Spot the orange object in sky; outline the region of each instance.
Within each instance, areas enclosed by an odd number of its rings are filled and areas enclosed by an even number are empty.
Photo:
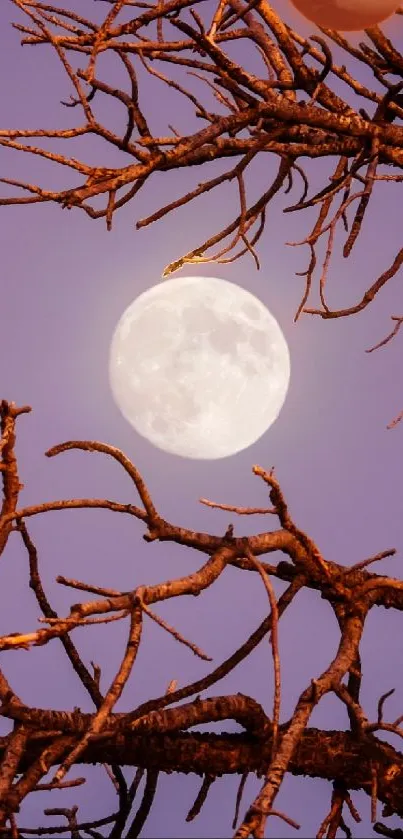
[[[359,31],[380,23],[393,15],[400,6],[398,0],[290,0],[296,9],[307,19],[319,26],[344,31]]]

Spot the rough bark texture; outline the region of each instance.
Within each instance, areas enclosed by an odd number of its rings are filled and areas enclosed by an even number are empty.
[[[400,719],[392,723],[383,723],[383,707],[389,693],[380,698],[377,722],[369,723],[359,702],[361,678],[359,648],[369,609],[378,606],[403,609],[403,585],[399,580],[370,573],[365,567],[394,553],[389,550],[349,568],[325,561],[312,539],[294,523],[275,474],[257,466],[252,471],[267,486],[272,507],[260,511],[277,515],[280,528],[248,537],[234,537],[230,526],[222,537],[188,530],[162,519],[135,465],[117,448],[93,441],[69,441],[46,452],[49,458],[76,449],[108,455],[124,468],[137,490],[141,507],[100,499],[69,499],[18,509],[17,461],[14,449],[18,416],[30,410],[1,402],[3,503],[0,525],[3,551],[12,528],[19,532],[29,556],[29,584],[46,619],[44,628],[0,637],[0,649],[11,650],[61,642],[73,668],[94,701],[94,712],[37,708],[25,703],[13,690],[4,673],[0,672],[1,713],[15,726],[11,734],[0,739],[0,829],[4,836],[22,836],[15,817],[23,800],[36,790],[69,787],[76,783],[63,780],[73,765],[104,764],[119,792],[119,810],[106,822],[93,821],[91,829],[112,825],[112,838],[137,835],[152,808],[159,772],[194,773],[203,776],[203,785],[188,818],[196,817],[216,776],[255,773],[263,780],[260,793],[247,810],[235,836],[261,836],[269,814],[279,814],[272,807],[286,772],[326,779],[334,785],[327,835],[343,822],[343,805],[352,807],[349,790],[362,789],[385,806],[385,813],[403,815],[403,754],[376,737],[376,731],[384,729],[401,737]],[[59,617],[49,603],[41,581],[37,551],[25,524],[35,515],[81,507],[107,509],[137,518],[144,528],[145,541],[172,541],[198,551],[203,556],[199,569],[188,576],[124,592],[58,576],[59,584],[93,596],[90,600],[72,604],[69,614]],[[199,648],[153,612],[151,606],[166,599],[201,594],[219,578],[229,564],[261,576],[268,595],[269,613],[260,625],[230,657],[204,677],[179,689],[172,683],[165,694],[122,714],[113,711],[135,663],[142,636],[143,614],[150,617],[202,659],[211,660]],[[281,688],[277,634],[278,621],[304,586],[319,591],[333,609],[341,631],[337,653],[322,674],[304,689],[288,722],[279,724]],[[120,619],[130,623],[126,645],[116,674],[105,696],[100,692],[96,669],[92,676],[74,646],[71,635],[75,628]],[[253,698],[242,694],[199,697],[243,661],[269,633],[271,639],[275,677],[274,711],[270,717]],[[307,727],[313,708],[331,691],[348,709],[351,731],[324,731]],[[194,725],[233,721],[245,730],[238,734],[194,733]],[[143,797],[131,826],[126,827],[143,771],[147,774]],[[63,811],[73,838],[80,829],[75,808]],[[290,581],[284,593],[276,601],[270,577]],[[285,552],[289,560],[272,565],[261,559],[266,553]],[[123,767],[136,766],[139,773],[130,788],[126,783]],[[243,516],[253,508],[229,508]],[[203,499],[203,503],[226,509],[226,505]],[[43,783],[43,779],[54,766],[53,780]]]

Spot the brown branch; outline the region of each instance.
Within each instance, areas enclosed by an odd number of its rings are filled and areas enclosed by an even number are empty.
[[[176,629],[172,627],[165,621],[150,610],[148,606],[146,606],[144,602],[141,602],[141,608],[150,618],[163,628],[177,640],[189,648],[197,656],[203,660],[208,661],[212,661],[212,658],[203,652],[198,646],[184,638]]]
[[[74,763],[96,762],[105,767],[119,795],[119,810],[109,821],[112,839],[139,834],[153,804],[159,771],[197,772],[205,779],[190,816],[200,809],[212,779],[224,773],[259,774],[263,779],[260,793],[249,807],[236,835],[262,837],[268,816],[283,818],[293,828],[298,824],[272,806],[287,772],[324,778],[334,783],[330,812],[320,831],[330,837],[346,827],[342,815],[346,806],[358,820],[348,790],[363,789],[370,796],[373,821],[378,800],[390,811],[403,816],[402,754],[374,736],[377,730],[402,739],[401,716],[389,723],[382,719],[387,692],[379,700],[377,722],[370,723],[360,702],[361,668],[359,645],[366,615],[372,605],[403,610],[403,581],[369,572],[368,566],[395,553],[386,550],[347,568],[324,558],[312,538],[295,523],[274,472],[257,467],[253,470],[267,486],[272,507],[235,507],[201,499],[202,503],[241,515],[270,513],[278,518],[278,529],[236,538],[231,524],[222,537],[187,529],[163,520],[140,473],[118,448],[91,441],[71,441],[49,450],[48,457],[73,448],[110,455],[124,468],[140,496],[140,506],[99,499],[75,498],[18,508],[19,479],[15,454],[15,419],[20,411],[11,403],[0,403],[3,498],[0,520],[0,553],[13,529],[19,531],[29,557],[29,583],[48,626],[0,638],[2,649],[60,639],[72,665],[95,704],[95,713],[34,708],[23,703],[0,673],[1,715],[15,723],[12,734],[0,741],[0,833],[14,837],[23,832],[14,815],[30,792],[69,785],[58,782]],[[403,170],[402,82],[403,58],[392,41],[376,26],[366,32],[367,41],[352,46],[341,33],[325,30],[322,37],[304,38],[287,26],[266,0],[217,0],[212,5],[194,0],[106,0],[106,12],[94,23],[78,13],[34,0],[11,0],[26,20],[16,25],[24,43],[35,49],[49,47],[65,74],[71,89],[66,115],[80,118],[66,129],[1,129],[2,151],[59,169],[68,176],[68,189],[49,191],[39,184],[4,177],[3,205],[49,202],[81,209],[92,219],[104,218],[110,230],[116,211],[134,199],[153,174],[204,166],[202,183],[138,223],[141,228],[229,182],[237,186],[239,206],[236,218],[223,218],[220,230],[167,266],[166,275],[188,263],[231,262],[249,252],[259,268],[259,244],[265,232],[269,205],[283,188],[288,195],[298,172],[303,182],[303,196],[285,210],[305,212],[318,205],[319,213],[310,235],[301,242],[309,247],[309,265],[303,273],[305,287],[296,320],[303,311],[326,318],[346,317],[364,310],[402,267],[403,250],[387,258],[389,267],[370,284],[357,305],[332,310],[328,304],[326,284],[340,229],[346,231],[343,254],[347,259],[362,236],[367,209],[378,199],[377,181],[401,183],[403,174],[384,174],[385,169]],[[193,573],[130,591],[59,577],[61,583],[94,599],[72,605],[68,615],[60,618],[50,605],[41,580],[37,552],[26,527],[27,518],[52,511],[77,508],[100,509],[129,514],[145,524],[145,542],[166,541],[197,550],[204,558]],[[137,658],[143,611],[197,655],[208,656],[150,610],[153,604],[176,597],[199,596],[223,577],[228,566],[263,577],[272,612],[233,654],[208,674],[178,689],[175,680],[168,691],[123,714],[113,712]],[[290,719],[281,725],[277,621],[303,586],[315,591],[330,604],[339,624],[340,642],[335,658],[303,692]],[[198,697],[248,657],[269,631],[275,674],[273,719],[249,696]],[[119,668],[105,696],[100,693],[100,664],[87,670],[68,634],[75,628],[114,621],[130,615],[131,627]],[[155,137],[138,66],[145,68],[160,92],[189,103],[201,126],[181,132],[177,121]],[[347,708],[352,732],[325,732],[307,728],[311,712],[326,694],[333,692]],[[113,150],[116,168],[75,159],[69,151],[77,137],[90,148],[94,137]],[[296,161],[300,159],[331,158],[328,172],[311,198],[307,176]],[[123,129],[118,134],[94,116],[98,100],[114,100],[123,114]],[[196,734],[188,728],[227,719],[242,724],[243,734]],[[122,89],[101,78],[101,54],[125,71]],[[317,274],[321,309],[307,308],[318,264],[320,237],[327,236],[324,260]],[[331,45],[365,69],[366,86],[354,77],[355,71],[334,63]],[[49,811],[66,819],[65,831],[78,836],[81,829],[75,806]],[[249,177],[256,160],[264,162],[260,193],[249,203]],[[127,831],[126,825],[144,771],[147,775],[143,799]],[[389,343],[399,331],[403,318],[393,315],[394,329],[368,352]],[[290,583],[277,604],[269,576]],[[251,54],[253,73],[235,58],[239,45]],[[136,777],[128,789],[121,766],[137,766]],[[209,178],[207,166],[224,161],[226,173]],[[190,89],[196,74],[204,83],[199,97]],[[348,98],[334,91],[338,79],[348,85]],[[270,564],[260,558],[276,551],[286,555]],[[49,785],[40,781],[53,765],[56,779]],[[271,174],[268,155],[278,157],[278,174]],[[351,225],[348,216],[357,201]],[[389,427],[403,419],[402,411]],[[93,821],[87,833],[102,823]]]
[[[306,727],[313,709],[323,695],[333,688],[334,684],[340,684],[341,680],[355,659],[363,628],[363,618],[357,614],[352,614],[346,621],[336,657],[330,665],[317,680],[313,680],[311,685],[303,692],[297,704],[290,724],[281,738],[277,751],[270,763],[262,789],[246,813],[244,820],[236,832],[237,839],[241,839],[263,829],[268,815],[302,734]]]
[[[18,409],[14,402],[9,403],[4,400],[0,402],[0,431],[1,435],[0,444],[0,469],[3,491],[3,498],[0,513],[0,554],[4,551],[12,526],[12,518],[16,509],[21,485],[19,479],[16,456],[14,450],[16,437],[15,426],[17,417],[22,414],[30,412],[31,408],[27,405]]]
[[[397,334],[400,328],[403,323],[403,317],[395,316],[391,316],[391,319],[396,322],[394,327],[390,333],[383,339],[371,348],[366,350],[367,353],[370,353],[388,344]]]
[[[245,538],[245,554],[256,567],[263,581],[269,599],[271,612],[271,624],[270,641],[272,649],[274,680],[274,693],[273,704],[272,727],[272,761],[276,753],[280,715],[281,689],[280,660],[278,633],[278,621],[279,617],[277,603],[274,591],[269,577],[253,554],[250,549],[248,540]]]
[[[94,740],[80,758],[78,764],[102,763],[105,756],[110,762],[117,761],[123,766],[159,767],[163,772],[182,771],[205,775],[213,765],[222,774],[242,774],[245,770],[255,773],[264,772],[269,759],[271,748],[270,734],[264,742],[243,734],[177,733],[141,736],[128,733],[104,740]],[[402,756],[393,747],[371,735],[359,741],[348,732],[332,731],[306,728],[289,764],[289,771],[296,776],[321,777],[325,779],[344,781],[350,789],[362,789],[370,796],[371,778],[371,758],[378,768],[378,793],[381,801],[390,805],[398,815],[403,816],[402,778],[403,774]],[[37,755],[53,742],[51,734],[40,739],[30,738],[24,756],[22,767],[36,759]],[[0,738],[0,758],[4,754],[5,738]],[[67,747],[74,739],[67,735],[63,738]],[[280,728],[281,734],[288,729],[286,725]],[[389,771],[395,766],[394,773]]]
[[[138,810],[130,826],[126,835],[127,839],[135,839],[139,836],[152,807],[156,792],[159,773],[155,768],[147,770],[147,777],[142,800]]]
[[[307,40],[289,27],[265,2],[217,1],[211,10],[201,4],[201,14],[196,11],[198,0],[162,0],[155,5],[127,0],[112,4],[101,22],[93,22],[74,11],[51,6],[35,1],[27,5],[21,0],[12,0],[29,20],[30,25],[15,24],[26,37],[22,40],[36,47],[48,45],[61,63],[75,92],[73,103],[84,113],[84,125],[66,130],[1,130],[1,141],[23,153],[43,156],[58,166],[69,167],[86,175],[86,184],[55,193],[32,183],[14,183],[32,194],[0,199],[3,204],[51,201],[70,207],[80,207],[93,219],[105,217],[109,229],[116,210],[130,202],[153,172],[204,164],[236,154],[241,158],[236,168],[222,178],[205,179],[207,185],[190,192],[139,223],[140,228],[228,180],[236,177],[240,188],[241,212],[235,222],[167,266],[167,274],[188,262],[217,260],[229,262],[250,252],[259,268],[259,257],[255,247],[264,229],[264,209],[278,191],[263,194],[259,206],[245,208],[246,185],[241,168],[245,157],[268,153],[291,157],[295,168],[297,157],[331,156],[356,159],[361,152],[368,169],[363,178],[364,190],[343,251],[347,257],[361,230],[363,220],[377,179],[400,179],[399,175],[376,175],[377,164],[403,167],[403,128],[393,123],[402,117],[401,84],[387,81],[387,71],[399,74],[403,65],[401,54],[376,26],[368,32],[376,50],[363,43],[354,48],[341,34],[325,29],[326,38],[314,36]],[[161,83],[192,102],[198,115],[211,124],[193,134],[171,138],[154,137],[140,105],[135,61],[140,60]],[[91,167],[83,161],[21,142],[30,137],[53,137],[67,142],[80,134],[100,137],[138,162],[112,170],[107,167]],[[96,120],[89,104],[96,91],[119,100],[127,113],[126,129],[122,138]],[[183,83],[160,70],[173,64],[204,78],[226,113],[212,114]],[[325,303],[323,310],[305,309],[317,261],[312,249],[303,300],[296,317],[304,310],[325,317],[343,317],[356,313],[372,301],[379,288],[370,287],[362,301],[355,306],[332,311]],[[359,82],[344,66],[335,65],[328,39],[371,70],[383,89],[379,92]],[[107,50],[124,66],[130,87],[128,92],[94,76],[97,57]],[[250,72],[230,56],[227,49],[242,37],[258,55],[264,71],[259,75]],[[333,79],[342,79],[359,100],[376,104],[372,117],[363,108],[348,103],[332,90]],[[131,5],[135,10],[132,20],[118,23],[120,11]],[[392,268],[382,276],[381,286],[391,279],[400,264],[398,254]],[[230,242],[211,256],[205,256],[207,251],[235,232]],[[87,57],[86,70],[74,70],[74,54]],[[332,226],[325,268],[326,273],[334,248],[334,230]],[[100,210],[91,205],[92,198],[105,194],[107,204]],[[329,196],[335,198],[343,188],[342,183],[333,182]],[[179,14],[187,8],[192,13],[194,27]],[[248,231],[260,219],[261,227],[251,240]],[[81,79],[92,86],[88,95],[81,86]],[[344,209],[333,224],[346,222]],[[308,101],[297,101],[298,90],[308,96]],[[343,178],[362,177],[351,169]],[[306,62],[313,58],[319,65],[319,71]],[[241,139],[240,132],[247,130],[250,139]],[[173,30],[182,36],[175,40],[170,36]],[[320,283],[323,298],[324,274]],[[117,194],[126,187],[125,196]],[[163,150],[168,139],[169,151]]]
[[[107,721],[113,707],[117,702],[130,675],[137,653],[140,641],[142,628],[142,610],[138,605],[134,605],[132,610],[129,635],[125,653],[119,669],[96,714],[86,733],[81,740],[71,751],[61,764],[54,777],[54,782],[60,782],[85,749],[92,737],[100,732]]]
[[[210,789],[215,780],[215,776],[206,774],[204,778],[201,786],[194,803],[188,813],[186,817],[186,823],[194,820],[200,812],[202,807],[206,800]]]

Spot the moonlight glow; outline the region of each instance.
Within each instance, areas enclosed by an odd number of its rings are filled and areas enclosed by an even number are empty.
[[[259,299],[240,287],[222,279],[199,277],[181,277],[162,282],[141,294],[124,313],[115,330],[110,350],[110,383],[115,400],[123,415],[137,432],[161,449],[181,456],[199,459],[216,459],[239,452],[254,443],[276,419],[284,402],[289,382],[290,366],[288,348],[278,323]]]
[[[380,23],[392,15],[399,7],[401,3],[394,0],[292,0],[293,5],[309,20],[320,26],[343,31],[360,31]]]

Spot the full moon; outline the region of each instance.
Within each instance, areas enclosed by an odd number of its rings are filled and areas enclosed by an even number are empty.
[[[293,4],[304,17],[320,26],[341,31],[360,31],[380,23],[384,21],[397,11],[400,5],[399,0],[291,0]]]
[[[260,438],[276,419],[285,400],[290,376],[289,348],[277,321],[258,298],[235,284],[218,278],[193,276],[165,280],[140,294],[126,310],[118,323],[111,342],[109,369],[112,393],[121,413],[140,435],[162,450],[184,457],[198,459],[218,459],[240,452]]]

